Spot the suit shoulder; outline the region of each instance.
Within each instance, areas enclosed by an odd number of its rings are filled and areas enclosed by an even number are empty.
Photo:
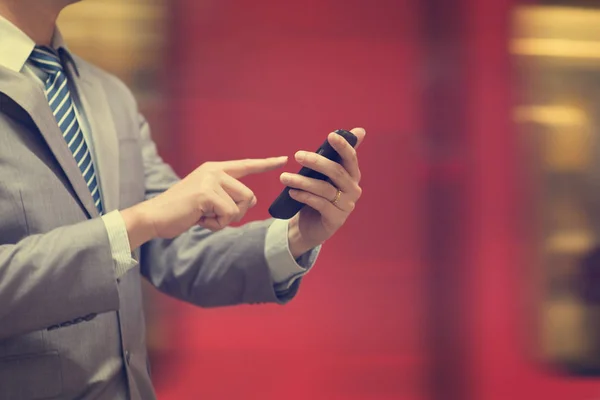
[[[71,54],[81,77],[85,78],[87,76],[92,75],[97,79],[99,79],[109,95],[117,97],[130,103],[137,108],[137,103],[133,94],[131,91],[123,81],[113,74],[97,66],[74,54]]]

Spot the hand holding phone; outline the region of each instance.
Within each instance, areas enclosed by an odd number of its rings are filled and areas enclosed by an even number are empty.
[[[282,219],[289,219],[299,212],[305,205],[290,197],[289,193],[290,187],[286,187],[274,201],[269,208],[269,213],[273,218]],[[327,139],[315,152],[324,157],[337,163],[341,162],[341,157],[329,143]],[[322,180],[328,180],[328,177],[307,167],[302,167],[298,173],[300,175],[311,178]],[[344,130],[336,130],[335,133],[343,137],[352,147],[356,146],[358,139],[355,135],[348,131]]]

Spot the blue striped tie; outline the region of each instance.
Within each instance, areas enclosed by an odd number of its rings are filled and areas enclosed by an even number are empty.
[[[64,71],[59,57],[53,49],[43,46],[36,46],[30,56],[29,60],[32,64],[48,74],[45,84],[45,93],[52,111],[67,143],[90,191],[99,214],[103,215],[103,208],[97,179],[91,155],[75,113],[74,104],[71,98],[66,75]]]

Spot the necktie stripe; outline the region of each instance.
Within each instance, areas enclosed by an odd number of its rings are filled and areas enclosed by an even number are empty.
[[[54,61],[48,57],[42,57],[42,56],[38,54],[38,56],[31,59],[37,63],[41,64],[46,67],[45,68],[49,69],[52,68],[53,70],[60,69],[61,69],[61,64],[55,61]]]
[[[91,189],[89,190],[94,190],[96,186],[94,181],[95,175],[90,172],[88,172],[84,177],[86,181],[86,185]]]
[[[77,118],[75,107],[70,94],[67,76],[63,70],[60,59],[52,49],[38,46],[33,51],[28,61],[49,75],[45,83],[45,93],[51,110],[63,135],[64,139],[74,158],[91,195],[98,212],[102,215],[103,209],[98,182],[90,151],[87,145]]]
[[[58,73],[54,73],[53,71],[49,71],[48,74],[52,75],[56,75],[54,79],[53,85],[49,86],[46,91],[47,96],[49,100],[53,98],[57,93],[59,91],[62,89],[61,85],[66,81],[65,77],[61,76],[60,70]]]
[[[61,131],[62,131],[62,127],[65,121],[69,116],[70,115],[74,114],[73,110],[73,103],[70,101],[65,100],[65,103],[61,105],[61,104],[57,105],[57,110],[55,116],[55,117],[58,122],[59,127],[61,127]],[[64,137],[65,133],[63,130],[63,135]]]
[[[76,129],[75,131],[74,128],[76,125],[75,113],[69,113],[67,118],[66,119],[60,127],[63,132],[63,136],[69,140],[70,140],[73,133],[76,133]]]
[[[43,57],[39,55],[38,56],[30,58],[30,61],[45,72],[49,74],[55,74],[62,69],[60,62],[57,57],[57,61],[48,59],[50,57]]]
[[[85,144],[85,142],[82,137],[82,135],[75,135],[73,146],[69,146],[70,150],[71,149],[75,159],[77,160],[79,155],[79,153],[83,148]]]
[[[86,147],[85,152],[81,151],[83,152],[83,155],[80,160],[78,164],[78,166],[82,171],[83,172],[87,166],[87,162],[88,162],[90,158],[88,157],[89,155],[89,151]]]
[[[90,189],[93,190],[97,187],[97,182],[95,178],[95,175],[93,175],[89,182],[90,182],[89,185]]]
[[[40,46],[36,46],[32,52],[32,54],[34,54],[39,57],[49,57],[51,60],[54,56],[54,54],[50,51]]]
[[[86,183],[92,192],[97,186],[96,175],[92,173],[88,173],[89,177],[90,178],[86,180]]]
[[[49,103],[54,112],[55,108],[53,106],[56,100],[60,96],[65,96],[68,91],[67,83],[66,79],[63,79],[58,89],[53,95],[49,97]]]
[[[37,59],[37,63],[38,62],[47,66],[48,67],[60,68],[60,65],[54,62],[45,60],[40,58],[41,59]]]
[[[47,98],[49,94],[49,93],[53,92],[54,89],[56,84],[59,81],[56,79],[55,78],[49,86],[47,84],[46,87],[45,91]]]
[[[87,187],[93,188],[97,187],[96,179],[95,178],[95,174],[90,174],[90,178],[86,181],[86,184],[89,186]]]
[[[66,141],[67,139],[68,141],[68,147],[75,153],[74,149],[77,149],[78,144],[77,140],[79,136],[79,135],[76,134],[76,131],[71,132],[71,129],[68,133],[63,135]],[[74,124],[71,125],[74,127]]]
[[[52,59],[53,55],[49,52],[40,48],[35,48],[32,53],[39,57],[48,57],[48,58]]]
[[[72,101],[70,105],[69,104],[68,100],[69,98],[67,94],[60,102],[56,107],[56,109],[54,112],[56,120],[57,119],[59,126],[64,122],[65,117],[67,117],[72,106]]]
[[[88,181],[90,180],[93,175],[92,163],[87,161],[84,163],[82,163],[81,170],[87,185],[88,184],[89,185]]]
[[[86,182],[86,185],[90,188],[90,192],[93,191],[96,186],[95,183],[95,175],[93,172],[93,170],[90,170],[88,169],[84,178]]]

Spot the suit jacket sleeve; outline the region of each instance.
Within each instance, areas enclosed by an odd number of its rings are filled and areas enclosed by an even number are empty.
[[[172,240],[156,239],[143,245],[140,265],[142,274],[158,289],[176,298],[204,307],[210,307],[269,302],[284,303],[293,297],[297,291],[301,280],[297,280],[286,291],[276,294],[273,279],[265,255],[265,241],[268,229],[273,220],[266,220],[246,224],[235,228],[229,227],[215,233],[197,226]],[[169,166],[162,161],[151,138],[147,122],[141,117],[141,138],[145,172],[146,198],[150,198],[163,192],[178,181],[178,177]]]
[[[58,328],[91,319],[99,313],[117,310],[119,306],[119,300],[108,236],[102,220],[98,218],[72,225],[55,229],[45,234],[31,235],[14,244],[0,245],[0,342],[9,337],[48,328]]]

